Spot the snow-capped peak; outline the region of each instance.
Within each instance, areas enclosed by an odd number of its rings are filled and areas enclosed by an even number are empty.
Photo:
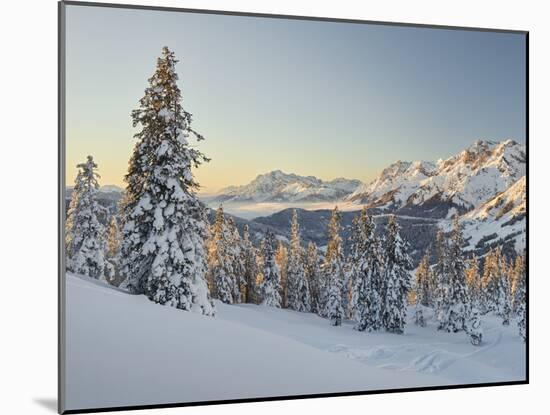
[[[398,161],[389,166],[372,182],[357,189],[347,198],[356,203],[392,210],[403,208],[410,210],[426,207],[432,209],[435,204],[446,204],[445,208],[438,211],[437,215],[444,217],[449,209],[454,208],[462,212],[471,210],[503,191],[525,174],[525,146],[509,139],[499,142],[484,140],[478,140],[461,152],[444,160],[439,160],[435,163],[427,162],[408,162]]]
[[[291,173],[286,173],[280,170],[273,171],[259,175],[248,184],[240,186],[232,186],[222,189],[216,196],[217,201],[231,201],[278,202],[317,201],[338,200],[349,194],[359,186],[361,185],[361,181],[342,178],[338,178],[330,181],[324,181],[313,176],[302,176]]]

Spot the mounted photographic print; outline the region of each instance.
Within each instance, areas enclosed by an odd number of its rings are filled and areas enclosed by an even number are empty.
[[[119,5],[60,2],[60,140],[59,410],[63,413],[345,395],[528,383],[527,93],[528,32]]]

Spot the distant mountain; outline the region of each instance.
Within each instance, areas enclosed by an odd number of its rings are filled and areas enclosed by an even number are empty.
[[[382,171],[380,175],[370,183],[359,187],[345,199],[351,202],[388,212],[394,212],[404,215],[440,218],[448,217],[456,212],[463,213],[473,210],[505,190],[523,176],[526,171],[526,159],[525,146],[511,140],[496,142],[479,140],[462,152],[445,160],[440,160],[436,163],[423,161],[409,162],[398,161]]]
[[[354,180],[339,178],[329,181],[324,181],[312,176],[301,176],[294,174],[289,174],[278,170],[259,175],[250,183],[240,186],[230,186],[219,191],[212,199],[217,202],[310,202],[333,201],[339,200],[350,194],[362,184],[359,180]]]

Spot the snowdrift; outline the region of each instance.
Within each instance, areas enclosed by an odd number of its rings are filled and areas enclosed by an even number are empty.
[[[403,336],[381,333],[360,333],[353,330],[350,322],[340,327],[331,327],[327,321],[315,315],[252,305],[225,305],[217,302],[218,313],[215,319],[151,303],[143,296],[136,296],[89,278],[67,274],[66,367],[66,409],[189,402],[387,389],[485,382],[523,380],[525,376],[525,347],[519,337],[514,323],[509,327],[502,327],[496,319],[484,319],[485,337],[482,347],[472,347],[464,334],[438,333],[433,326],[418,328],[409,323]]]

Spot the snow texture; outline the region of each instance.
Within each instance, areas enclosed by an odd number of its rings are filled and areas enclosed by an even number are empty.
[[[67,273],[67,362],[66,371],[67,409],[204,401],[320,393],[327,393],[519,380],[525,379],[525,346],[514,325],[503,326],[498,318],[483,315],[483,343],[474,348],[465,334],[437,331],[431,315],[426,315],[427,327],[421,328],[409,322],[402,337],[383,332],[367,333],[353,330],[353,322],[344,321],[342,327],[333,327],[315,314],[248,304],[226,305],[217,301],[217,316],[213,318],[155,304],[142,295],[132,295],[94,279]]]

